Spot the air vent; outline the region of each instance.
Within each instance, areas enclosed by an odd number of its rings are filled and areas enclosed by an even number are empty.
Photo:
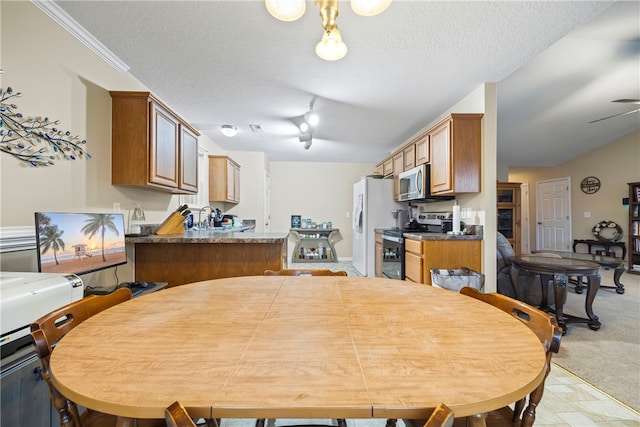
[[[254,134],[261,135],[263,135],[263,131],[260,125],[256,124],[250,124],[249,126],[251,130]]]

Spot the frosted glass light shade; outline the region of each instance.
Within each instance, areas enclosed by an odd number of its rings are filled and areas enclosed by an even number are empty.
[[[319,122],[319,116],[315,113],[311,111],[305,113],[304,117],[306,122],[311,126],[316,126]]]
[[[328,33],[324,32],[322,40],[316,45],[315,51],[318,56],[324,60],[333,61],[343,58],[347,52],[347,46],[342,40],[339,30],[336,27]]]
[[[363,16],[373,16],[378,14],[382,12],[387,9],[391,2],[391,0],[351,0],[351,6],[353,11],[357,14]]]
[[[266,7],[270,14],[277,19],[288,22],[297,20],[305,13],[306,5],[304,0],[265,0]]]
[[[236,127],[232,125],[223,125],[222,124],[221,129],[222,134],[228,137],[232,137],[236,135],[238,131]]]

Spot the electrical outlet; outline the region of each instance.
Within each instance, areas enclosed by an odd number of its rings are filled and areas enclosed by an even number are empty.
[[[590,218],[591,216],[591,212],[589,211],[585,211],[584,214],[584,218]]]
[[[120,211],[121,207],[119,202],[113,202],[113,209],[114,213],[120,213]]]

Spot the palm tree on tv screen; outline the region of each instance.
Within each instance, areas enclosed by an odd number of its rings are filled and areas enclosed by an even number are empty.
[[[51,249],[53,252],[56,265],[59,265],[59,262],[57,258],[57,251],[65,251],[65,244],[61,237],[64,233],[64,230],[59,230],[57,225],[44,225],[41,229],[40,233],[41,243],[41,253],[43,254],[47,252]]]
[[[106,262],[104,247],[104,239],[106,231],[109,230],[113,232],[116,236],[120,235],[114,223],[115,216],[108,214],[86,214],[89,218],[85,220],[86,224],[82,227],[81,231],[90,238],[99,232],[101,237],[101,242],[102,260]]]

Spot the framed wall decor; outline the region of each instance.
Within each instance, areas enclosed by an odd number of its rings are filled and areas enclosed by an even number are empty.
[[[580,187],[583,192],[587,194],[594,194],[600,189],[601,185],[599,178],[592,176],[584,178],[581,182]]]

